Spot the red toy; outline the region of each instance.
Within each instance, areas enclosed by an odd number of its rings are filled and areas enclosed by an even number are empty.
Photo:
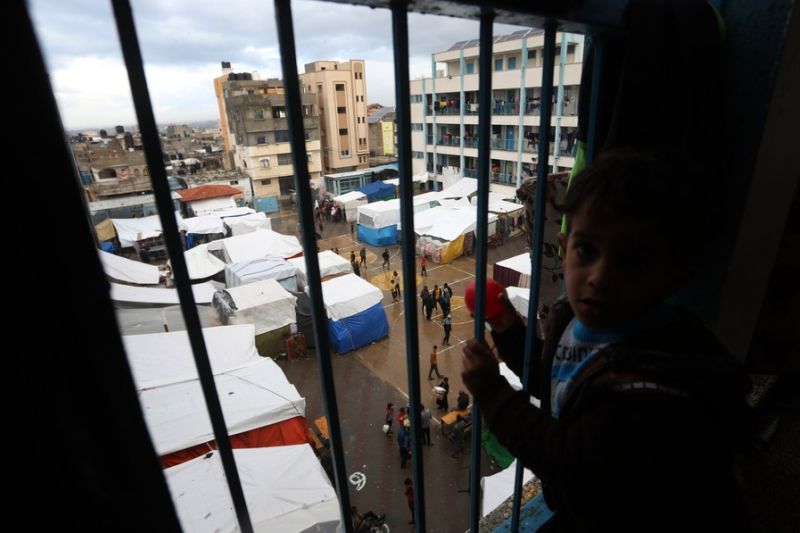
[[[485,318],[488,320],[494,318],[502,312],[502,304],[498,298],[499,294],[504,291],[504,287],[492,279],[487,279],[486,284]],[[476,282],[473,278],[465,289],[465,302],[470,312],[474,314],[475,306],[475,296]]]

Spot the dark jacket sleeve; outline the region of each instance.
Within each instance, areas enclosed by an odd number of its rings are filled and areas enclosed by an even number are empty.
[[[526,333],[526,326],[520,321],[519,321],[502,333],[492,332],[492,338],[501,358],[509,367],[509,368],[521,378],[523,369],[523,361]]]

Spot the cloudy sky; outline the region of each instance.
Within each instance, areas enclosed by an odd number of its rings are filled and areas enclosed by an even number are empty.
[[[220,61],[230,61],[236,72],[259,72],[262,78],[282,76],[272,2],[260,0],[131,0],[144,58],[146,73],[157,120],[161,124],[218,119],[212,79],[221,73]],[[69,129],[109,127],[119,124],[135,125],[135,118],[128,83],[109,2],[101,0],[28,0],[47,61],[65,127]],[[299,72],[305,63],[317,60],[365,59],[369,101],[394,106],[394,84],[390,13],[385,10],[306,0],[295,0],[293,6]],[[477,21],[431,16],[409,15],[410,73],[412,79],[430,75],[430,56],[461,40],[477,38],[479,27]],[[495,25],[494,35],[509,33],[517,28],[505,25]]]

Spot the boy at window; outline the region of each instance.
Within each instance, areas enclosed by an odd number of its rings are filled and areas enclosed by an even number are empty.
[[[532,394],[541,400],[541,408],[532,406],[525,392],[514,391],[498,371],[498,364],[488,347],[473,338],[464,349],[462,378],[497,439],[544,483],[544,501],[555,514],[546,524],[547,531],[743,531],[748,527],[734,473],[734,456],[742,437],[747,413],[744,398],[749,384],[735,360],[697,318],[667,301],[689,276],[697,214],[691,205],[698,204],[689,172],[675,164],[676,158],[657,158],[627,150],[607,153],[575,177],[562,207],[570,226],[567,234],[558,236],[563,249],[567,299],[556,302],[550,311],[543,341],[538,343],[532,368]],[[503,293],[504,312],[490,321],[493,339],[501,358],[521,377],[526,329]]]

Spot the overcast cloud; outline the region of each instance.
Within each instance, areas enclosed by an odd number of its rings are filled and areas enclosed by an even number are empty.
[[[212,79],[221,74],[220,61],[230,61],[235,72],[259,72],[262,78],[282,77],[273,6],[269,1],[237,0],[131,0],[144,58],[146,73],[157,120],[161,124],[218,119]],[[128,83],[109,2],[96,0],[29,0],[32,14],[45,53],[64,124],[67,129],[136,124]],[[303,72],[303,64],[317,60],[365,59],[366,63],[367,101],[394,106],[394,83],[390,11],[316,1],[298,0],[292,3],[299,72]],[[411,14],[409,18],[410,74],[412,79],[430,75],[430,54],[449,48],[454,42],[478,37],[478,21]],[[494,35],[508,33],[518,28],[496,24]]]

